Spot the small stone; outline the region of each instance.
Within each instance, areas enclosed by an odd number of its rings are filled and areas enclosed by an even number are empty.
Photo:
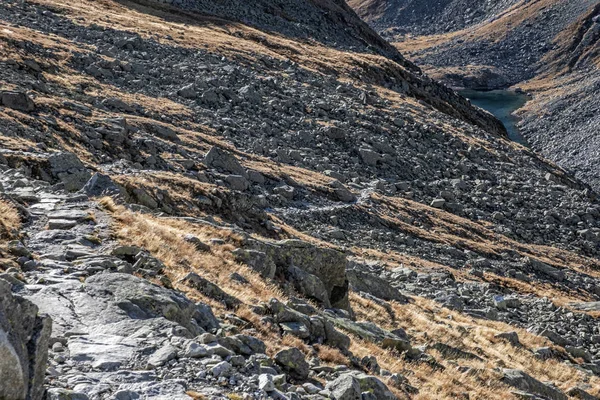
[[[446,202],[446,200],[442,198],[436,198],[438,199],[434,199],[430,204],[431,207],[440,209],[443,208]]]
[[[259,377],[259,387],[260,389],[265,391],[266,392],[272,392],[275,388],[272,375],[268,374],[261,374]]]
[[[216,378],[218,378],[222,376],[227,376],[229,373],[231,369],[231,364],[225,361],[222,361],[215,365],[210,369],[211,374]]]

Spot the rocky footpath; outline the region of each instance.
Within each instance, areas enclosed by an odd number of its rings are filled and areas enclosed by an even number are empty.
[[[75,6],[59,0],[7,1],[0,7],[2,148],[0,154],[2,199],[20,213],[23,224],[2,261],[2,275],[19,301],[30,301],[53,320],[44,386],[49,399],[225,398],[286,399],[503,398],[508,392],[533,398],[563,398],[567,395],[593,396],[599,393],[600,332],[597,323],[600,211],[595,190],[529,150],[508,141],[496,120],[398,58],[357,46],[356,30],[337,32],[331,25],[340,14],[321,15],[322,6],[348,12],[343,4],[281,4],[283,12],[243,9],[241,2],[228,13],[211,3],[83,2]],[[291,23],[285,12],[301,17],[296,5],[315,18],[327,18],[320,41],[298,40],[307,27]],[[263,28],[279,17],[277,35]]]

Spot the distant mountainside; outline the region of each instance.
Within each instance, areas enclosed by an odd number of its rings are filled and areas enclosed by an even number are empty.
[[[571,170],[573,174],[593,185],[596,189],[600,188],[600,175],[598,171],[600,160],[600,104],[598,100],[600,93],[600,3],[593,7],[578,20],[558,35],[554,42],[554,47],[538,64],[538,76],[523,85],[525,89],[535,93],[535,97],[520,114],[522,118],[521,128],[536,150],[552,159],[560,165]]]
[[[521,0],[500,0],[496,1],[482,0],[437,0],[433,1],[413,0],[349,0],[349,4],[360,16],[379,30],[386,36],[390,36],[396,33],[435,34],[459,30],[489,20],[497,19],[502,13]]]
[[[513,87],[525,89],[535,96],[518,114],[522,117],[521,129],[535,150],[555,161],[595,187],[600,189],[600,178],[596,171],[600,144],[595,133],[599,123],[597,119],[598,72],[599,32],[599,2],[592,0],[558,1],[552,0],[494,2],[435,1],[413,2],[391,0],[378,2],[356,1],[350,2],[360,15],[401,50],[403,54],[423,68],[428,74],[450,86],[483,90]]]
[[[507,87],[534,77],[544,65],[540,64],[544,57],[557,50],[559,35],[582,18],[598,1],[591,0],[559,1],[555,0],[536,0],[538,1],[498,2],[485,13],[486,17],[477,23],[465,24],[458,24],[450,30],[437,31],[423,31],[440,24],[428,18],[438,18],[431,14],[432,10],[438,2],[418,2],[422,5],[431,4],[431,7],[423,7],[421,25],[404,25],[403,19],[395,20],[365,15],[360,3],[357,4],[357,11],[411,59],[424,67],[444,68],[448,74],[445,80],[453,85],[486,88]],[[479,6],[464,6],[468,9],[482,9],[487,2],[479,2]],[[447,18],[461,18],[458,12],[449,14]],[[383,4],[394,5],[396,1],[388,1]],[[395,32],[394,27],[405,31]],[[502,3],[506,7],[498,7]],[[442,76],[434,73],[437,78]]]

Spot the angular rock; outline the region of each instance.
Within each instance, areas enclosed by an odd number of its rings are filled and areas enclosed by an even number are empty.
[[[185,284],[197,290],[206,296],[223,303],[229,309],[237,308],[241,303],[241,301],[222,290],[219,286],[196,274],[197,273],[189,272],[181,281]]]
[[[403,304],[407,303],[408,299],[403,295],[386,280],[375,275],[361,270],[359,265],[355,267],[350,267],[346,272],[350,287],[356,292],[365,292],[382,299],[390,301],[394,300]]]
[[[290,348],[279,351],[274,357],[275,361],[288,375],[294,379],[302,381],[308,378],[309,370],[309,364],[306,362],[304,354],[296,348]]]
[[[387,386],[376,377],[357,371],[353,371],[343,374],[333,381],[327,384],[326,388],[331,392],[331,396],[336,400],[361,400],[361,393],[370,393],[374,399],[381,400],[397,400],[397,397],[389,390]]]
[[[49,167],[48,172],[50,176],[61,181],[64,185],[67,191],[76,191],[82,189],[89,180],[91,176],[90,172],[85,167],[79,159],[74,153],[66,152],[61,152],[59,153],[54,153],[48,157],[48,161]]]
[[[327,308],[332,307],[329,301],[328,292],[323,282],[316,276],[294,266],[289,266],[286,277],[292,284],[297,291],[310,299],[315,300]]]
[[[87,195],[91,197],[110,196],[121,193],[121,188],[115,183],[112,180],[109,176],[101,173],[95,173],[88,181],[84,186],[82,190]]]
[[[265,279],[274,279],[276,271],[276,266],[272,258],[267,256],[265,252],[254,250],[250,250],[238,248],[232,252],[238,262],[244,263],[257,272]]]
[[[207,167],[214,168],[221,171],[241,176],[246,179],[249,179],[246,171],[235,157],[229,152],[219,147],[213,146],[204,157],[204,163]]]
[[[48,346],[51,332],[52,321],[48,317],[39,315],[37,306],[30,301],[12,294],[10,284],[0,278],[0,399],[24,399],[39,400],[43,399],[44,389],[43,385],[48,354]]]
[[[550,385],[544,383],[532,377],[521,370],[511,369],[504,369],[502,381],[508,385],[528,393],[539,396],[545,399],[552,400],[567,400],[568,398],[562,391]]]
[[[187,234],[182,238],[187,242],[193,244],[196,249],[196,250],[206,252],[210,251],[210,246],[207,244],[203,242],[197,237],[191,234]]]
[[[13,91],[0,91],[0,102],[3,106],[14,109],[20,111],[26,112],[30,112],[35,110],[35,104],[33,101],[26,93]]]

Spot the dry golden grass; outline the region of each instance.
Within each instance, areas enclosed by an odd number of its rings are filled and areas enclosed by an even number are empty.
[[[21,220],[18,212],[13,205],[3,200],[0,200],[0,271],[13,267],[17,267],[18,265],[13,259],[11,255],[6,252],[6,244],[8,241],[16,239],[19,235],[19,231],[21,224]]]
[[[18,212],[15,207],[6,201],[0,200],[0,243],[11,240],[16,238],[21,224],[21,220]]]
[[[353,338],[351,350],[355,355],[362,356],[372,354],[376,356],[380,365],[388,370],[405,374],[414,386],[421,388],[421,394],[415,398],[425,399],[430,397],[449,399],[464,391],[477,398],[503,399],[507,391],[507,387],[498,381],[499,374],[493,369],[499,367],[521,369],[540,380],[556,382],[561,388],[565,389],[581,382],[587,382],[594,387],[594,392],[600,391],[600,379],[593,377],[589,382],[586,374],[556,360],[542,361],[535,358],[530,351],[534,348],[551,345],[546,339],[500,322],[475,319],[441,307],[432,301],[415,297],[410,304],[404,305],[392,303],[393,318],[385,308],[352,293],[350,300],[358,318],[373,321],[388,329],[404,328],[412,337],[411,342],[414,346],[440,342],[477,355],[484,360],[445,360],[441,354],[436,351],[428,350],[446,369],[442,371],[434,369],[427,365],[408,362],[392,351],[382,349],[375,345]],[[524,348],[516,348],[503,340],[494,338],[494,335],[510,331],[516,331]],[[457,366],[470,367],[474,373],[466,374],[457,371]]]

